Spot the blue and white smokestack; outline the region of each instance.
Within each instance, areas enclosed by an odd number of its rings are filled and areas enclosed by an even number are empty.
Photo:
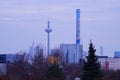
[[[76,44],[80,44],[80,9],[77,9],[76,12]]]

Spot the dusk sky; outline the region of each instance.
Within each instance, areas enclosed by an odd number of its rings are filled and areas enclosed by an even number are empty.
[[[88,51],[88,46],[91,39],[93,43],[94,44],[97,51],[96,53],[99,54],[100,52],[100,47],[103,46],[103,50],[104,54],[103,55],[113,56],[115,50],[116,51],[120,51],[120,0],[0,0],[0,54],[7,53],[15,53],[22,50],[22,51],[26,50],[27,51],[34,40],[35,44],[41,44],[46,48],[47,39],[47,35],[44,30],[45,29],[47,28],[47,24],[48,18],[50,21],[50,27],[51,27],[53,31],[50,35],[51,35],[51,48],[60,47],[58,46],[62,43],[67,44],[73,44],[77,41],[75,40],[76,36],[76,9],[80,9],[81,13],[81,42],[82,42],[84,51]]]

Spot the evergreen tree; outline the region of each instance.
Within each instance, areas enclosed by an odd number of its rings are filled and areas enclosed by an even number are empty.
[[[88,54],[87,59],[84,64],[83,71],[83,73],[82,80],[99,80],[102,76],[101,66],[99,62],[98,61],[98,57],[95,55],[96,49],[94,49],[92,42],[90,42]]]
[[[48,69],[46,73],[46,78],[49,80],[54,80],[52,79],[57,80],[65,80],[65,76],[64,75],[63,70],[58,64],[55,64],[51,65]]]

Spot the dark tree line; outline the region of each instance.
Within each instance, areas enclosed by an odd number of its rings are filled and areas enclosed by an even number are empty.
[[[21,54],[23,53],[16,54],[15,59],[13,62],[7,62],[7,74],[5,75],[0,76],[0,80],[51,80],[49,79],[54,80],[65,80],[64,71],[63,73],[63,68],[61,68],[59,62],[58,64],[58,60],[54,62],[56,63],[52,64],[48,64],[50,63],[46,60],[49,60],[45,58],[43,54],[43,51],[40,51],[38,50],[36,54],[35,52],[34,58],[30,59],[33,61],[29,62],[29,55],[27,53]],[[50,55],[47,57],[51,56],[56,57],[60,56],[61,57],[59,54],[60,52],[59,50],[55,50],[53,54],[52,52],[52,55]],[[39,49],[41,50],[41,48]]]
[[[25,53],[21,55],[22,54],[17,54],[15,59],[14,62],[7,62],[7,74],[5,75],[0,75],[0,80],[66,80],[66,76],[69,75],[70,75],[71,80],[74,80],[75,77],[78,77],[82,79],[80,80],[120,80],[120,75],[119,77],[120,71],[120,70],[116,71],[110,70],[101,70],[100,65],[100,64],[97,59],[99,58],[95,55],[95,50],[93,45],[94,44],[90,43],[89,48],[87,59],[85,60],[84,64],[67,64],[63,63],[63,55],[61,51],[59,49],[55,49],[52,54],[47,57],[47,59],[44,57],[43,52],[44,51],[37,51],[37,52],[32,60],[32,63],[29,62],[29,56]],[[50,60],[51,62],[48,61]]]

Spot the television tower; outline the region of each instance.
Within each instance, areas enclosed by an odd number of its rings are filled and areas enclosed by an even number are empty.
[[[48,36],[47,43],[47,54],[49,55],[50,43],[50,32],[52,32],[52,29],[50,29],[50,24],[49,19],[47,24],[48,26],[47,30],[46,28],[45,31],[48,35],[47,38]]]

